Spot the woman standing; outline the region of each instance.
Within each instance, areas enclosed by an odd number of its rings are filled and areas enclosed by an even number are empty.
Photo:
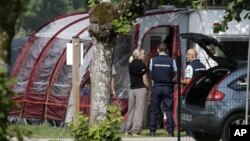
[[[143,79],[143,76],[146,75],[147,70],[145,65],[143,62],[144,56],[144,50],[139,49],[135,49],[132,56],[130,57],[129,61],[129,65],[130,85],[129,99],[128,112],[128,118],[126,126],[126,135],[131,134],[135,136],[139,135],[142,129],[143,125],[143,118],[145,106],[146,105],[147,91],[146,86]]]

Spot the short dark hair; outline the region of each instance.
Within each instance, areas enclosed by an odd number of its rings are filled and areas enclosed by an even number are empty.
[[[160,43],[158,47],[159,51],[159,52],[163,52],[167,53],[167,47],[165,43],[161,43],[161,45]]]

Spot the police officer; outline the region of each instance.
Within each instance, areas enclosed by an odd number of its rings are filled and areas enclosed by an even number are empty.
[[[174,136],[174,131],[175,125],[173,119],[172,112],[173,114],[173,79],[175,76],[177,69],[175,61],[167,55],[166,50],[166,44],[162,43],[163,44],[160,44],[157,50],[159,54],[158,56],[150,60],[150,64],[149,68],[151,72],[152,78],[153,87],[151,96],[150,117],[150,135],[155,137],[155,133],[157,129],[158,114],[160,109],[160,105],[162,101],[163,103],[163,109],[165,110],[167,118],[167,129],[169,136]]]
[[[191,49],[188,49],[186,56],[188,64],[185,71],[185,79],[180,82],[183,84],[188,84],[191,80],[193,78],[197,75],[200,74],[200,73],[205,71],[206,69],[205,65],[201,63],[199,59],[197,59],[197,51],[193,48],[189,48]]]
[[[193,48],[189,48],[191,49],[188,49],[186,56],[188,64],[185,71],[185,79],[183,80],[181,80],[181,84],[184,84],[185,85],[191,82],[192,78],[193,78],[202,72],[204,72],[206,69],[205,65],[203,63],[202,64],[198,58],[197,60],[197,51]],[[186,135],[188,136],[192,136],[191,131],[190,132],[187,128],[186,131]]]

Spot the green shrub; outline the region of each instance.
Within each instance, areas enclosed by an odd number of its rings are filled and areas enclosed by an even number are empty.
[[[7,116],[8,118],[8,113],[11,107],[16,106],[16,105],[9,97],[14,95],[14,92],[9,89],[10,85],[14,84],[13,80],[10,80],[7,74],[7,69],[4,67],[0,67],[0,141],[8,141],[11,137],[15,136],[20,141],[24,140],[23,139],[20,132],[19,132],[18,128],[10,128],[10,124],[8,121]]]
[[[121,137],[119,136],[120,130],[120,126],[122,122],[122,117],[120,112],[119,107],[115,106],[109,106],[107,111],[106,118],[102,121],[101,122],[90,127],[89,126],[89,119],[87,116],[81,115],[79,117],[79,121],[78,126],[74,127],[71,125],[73,130],[72,131],[73,137],[78,141],[121,141]]]

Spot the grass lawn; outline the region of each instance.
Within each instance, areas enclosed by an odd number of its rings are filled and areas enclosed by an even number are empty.
[[[17,124],[12,124],[14,125],[10,125],[14,128],[16,128],[16,125],[20,130],[20,131],[25,133],[29,132],[31,133],[27,136],[30,138],[49,138],[53,139],[64,138],[72,138],[71,133],[71,129],[70,129],[67,127],[62,128],[58,127],[54,127],[49,125],[35,125]],[[167,137],[167,133],[165,129],[159,129],[161,130],[157,130],[156,135],[158,137]],[[150,137],[149,135],[149,131],[148,129],[144,129],[139,137]],[[132,136],[125,136],[124,133],[120,133],[121,137],[134,137]],[[186,135],[185,132],[181,132],[181,136],[185,136]],[[177,132],[175,134],[177,137]]]
[[[23,132],[25,134],[29,133],[28,134],[27,136],[30,138],[72,138],[71,135],[71,130],[68,128],[59,128],[48,125],[35,125],[17,124],[10,125],[15,128],[16,125],[22,133]]]

